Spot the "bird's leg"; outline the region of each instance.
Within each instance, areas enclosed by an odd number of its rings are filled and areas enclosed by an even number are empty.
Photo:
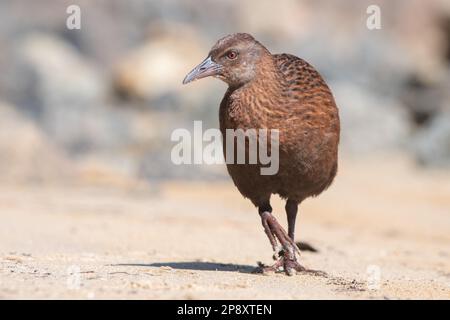
[[[271,244],[276,243],[277,238],[283,248],[281,255],[273,266],[263,266],[261,265],[258,271],[263,273],[273,271],[273,272],[277,271],[282,266],[287,275],[293,275],[297,271],[305,271],[305,268],[300,265],[297,261],[296,256],[297,252],[299,255],[299,250],[294,242],[288,235],[275,218],[269,211],[263,211],[261,214],[262,223],[270,240]]]
[[[286,203],[285,210],[286,210],[288,225],[288,234],[290,238],[294,241],[295,227],[296,218],[298,210],[298,203],[295,201],[288,199]]]
[[[264,230],[271,244],[272,248],[274,252],[273,257],[274,260],[277,260],[279,258],[279,254],[281,250],[281,247],[279,246],[275,237],[267,222],[267,220],[263,219],[262,220],[262,224],[264,228]]]
[[[261,216],[262,220],[262,224],[264,228],[264,230],[271,244],[272,248],[274,252],[273,257],[274,260],[277,260],[280,256],[280,252],[282,252],[282,247],[278,244],[273,232],[272,231],[267,221],[267,220],[262,218],[262,213],[268,211],[266,212],[271,212],[272,210],[271,206],[270,205],[266,205],[263,207],[259,207],[259,212]]]
[[[261,219],[267,223],[272,233],[280,243],[284,251],[283,256],[286,256],[286,254],[291,255],[295,258],[296,253],[300,254],[300,252],[294,241],[293,241],[282,227],[271,213],[266,211],[261,214]]]

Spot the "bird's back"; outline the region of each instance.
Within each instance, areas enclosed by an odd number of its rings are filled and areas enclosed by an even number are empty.
[[[280,160],[284,169],[279,171],[286,176],[296,178],[284,179],[290,183],[285,188],[291,192],[297,189],[304,189],[297,193],[309,196],[319,194],[331,184],[337,171],[337,155],[340,132],[340,125],[338,109],[330,89],[318,71],[306,61],[293,55],[287,54],[277,54],[273,56],[279,71],[283,76],[285,93],[288,103],[284,106],[287,110],[285,120],[279,123],[279,127],[284,127],[283,134],[280,138],[280,159],[283,155],[286,159]]]

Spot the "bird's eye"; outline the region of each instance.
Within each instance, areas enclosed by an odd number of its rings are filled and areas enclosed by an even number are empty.
[[[226,54],[226,55],[228,59],[232,60],[236,59],[238,54],[237,53],[236,51],[232,50],[230,51]]]

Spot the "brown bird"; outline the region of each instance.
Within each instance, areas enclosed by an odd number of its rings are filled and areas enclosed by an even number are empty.
[[[340,126],[338,110],[331,91],[319,73],[312,66],[302,59],[290,54],[272,54],[249,34],[237,33],[222,38],[213,46],[207,58],[196,67],[185,77],[183,84],[209,76],[217,77],[227,83],[229,87],[220,105],[220,128],[223,138],[224,154],[227,143],[226,129],[260,129],[279,130],[279,164],[278,173],[271,175],[262,175],[260,169],[264,166],[259,159],[256,164],[239,164],[227,162],[227,169],[234,183],[242,195],[250,200],[257,207],[262,220],[262,224],[274,251],[275,264],[271,266],[260,265],[259,272],[278,271],[281,267],[289,275],[307,270],[298,263],[297,258],[299,251],[294,241],[294,229],[299,204],[308,197],[316,196],[329,187],[336,175]],[[283,229],[272,214],[270,199],[273,193],[287,200],[285,208],[288,222],[288,233]],[[249,145],[248,140],[244,146],[247,156]]]

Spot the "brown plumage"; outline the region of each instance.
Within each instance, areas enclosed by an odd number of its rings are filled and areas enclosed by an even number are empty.
[[[275,255],[278,260],[272,267],[261,266],[260,271],[276,271],[282,266],[287,274],[305,270],[297,261],[296,256],[297,248],[294,242],[294,229],[298,206],[305,198],[318,195],[332,183],[337,171],[337,161],[340,127],[338,111],[330,89],[317,71],[305,61],[295,56],[287,54],[272,54],[249,34],[240,33],[227,36],[219,40],[211,50],[207,58],[185,78],[184,83],[208,76],[214,76],[228,83],[229,87],[220,105],[220,127],[226,147],[225,129],[258,129],[262,128],[279,130],[279,171],[274,175],[261,175],[261,164],[227,164],[228,171],[234,183],[244,197],[249,198],[259,210],[264,228],[275,251]],[[283,230],[271,213],[270,198],[272,194],[278,194],[286,200],[286,211],[288,219],[288,234]],[[280,249],[277,240],[282,244]]]

